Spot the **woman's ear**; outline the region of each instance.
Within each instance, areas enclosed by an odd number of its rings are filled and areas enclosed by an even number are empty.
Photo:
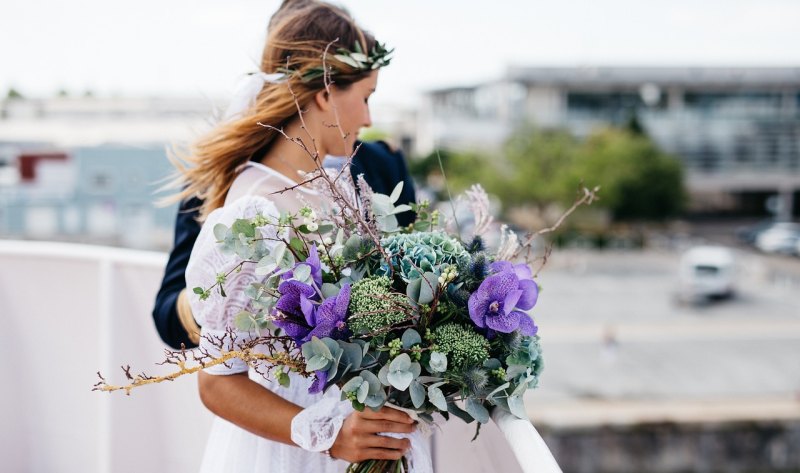
[[[314,95],[314,101],[320,110],[326,112],[330,109],[331,105],[328,91],[323,89]]]

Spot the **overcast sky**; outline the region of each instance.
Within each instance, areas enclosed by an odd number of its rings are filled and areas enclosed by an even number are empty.
[[[464,85],[500,77],[508,65],[767,65],[800,66],[800,1],[796,0],[552,0],[496,0],[492,2],[464,0],[341,0],[362,25],[395,49],[395,60],[381,75],[375,101],[382,104],[411,103],[419,91],[443,86]],[[264,42],[266,24],[280,0],[142,0],[127,2],[112,0],[10,0],[4,4],[0,18],[0,94],[13,86],[29,96],[52,95],[61,88],[77,94],[89,89],[99,95],[181,94],[191,96],[226,96],[243,73],[254,70]]]

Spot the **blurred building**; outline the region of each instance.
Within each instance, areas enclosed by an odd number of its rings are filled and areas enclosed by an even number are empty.
[[[734,68],[674,67],[618,67],[572,68],[529,67],[511,68],[501,80],[474,86],[436,90],[429,93],[419,114],[417,141],[418,152],[424,154],[437,147],[454,148],[474,147],[496,149],[515,128],[527,122],[543,127],[565,127],[580,137],[602,125],[623,125],[635,119],[664,150],[679,157],[687,168],[688,186],[696,210],[726,211],[758,214],[768,205],[785,217],[798,213],[800,184],[800,68],[782,67]]]
[[[0,238],[38,239],[87,242],[139,248],[166,248],[170,247],[176,205],[162,207],[155,204],[164,195],[155,192],[174,169],[167,159],[167,147],[172,144],[185,143],[207,128],[214,107],[210,101],[179,98],[127,98],[61,97],[49,99],[10,99],[0,102]]]

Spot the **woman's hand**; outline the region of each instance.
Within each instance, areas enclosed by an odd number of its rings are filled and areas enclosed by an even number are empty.
[[[330,451],[332,457],[354,463],[372,459],[379,460],[396,460],[401,458],[410,447],[410,439],[398,439],[377,434],[382,432],[405,433],[411,433],[416,429],[415,422],[405,413],[389,407],[384,407],[376,412],[368,408],[361,412],[355,411],[346,418]]]

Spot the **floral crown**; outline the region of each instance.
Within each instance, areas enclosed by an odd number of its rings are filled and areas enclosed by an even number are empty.
[[[371,71],[389,65],[393,49],[387,49],[385,44],[376,42],[368,55],[364,52],[359,42],[357,40],[352,51],[340,47],[333,56],[333,58],[359,71]],[[339,71],[327,64],[327,72],[324,68],[325,64],[323,66],[311,68],[300,74],[298,70],[285,67],[279,68],[276,72],[283,73],[286,79],[299,73],[301,81],[307,82],[324,77],[326,73],[330,76],[336,75]]]

